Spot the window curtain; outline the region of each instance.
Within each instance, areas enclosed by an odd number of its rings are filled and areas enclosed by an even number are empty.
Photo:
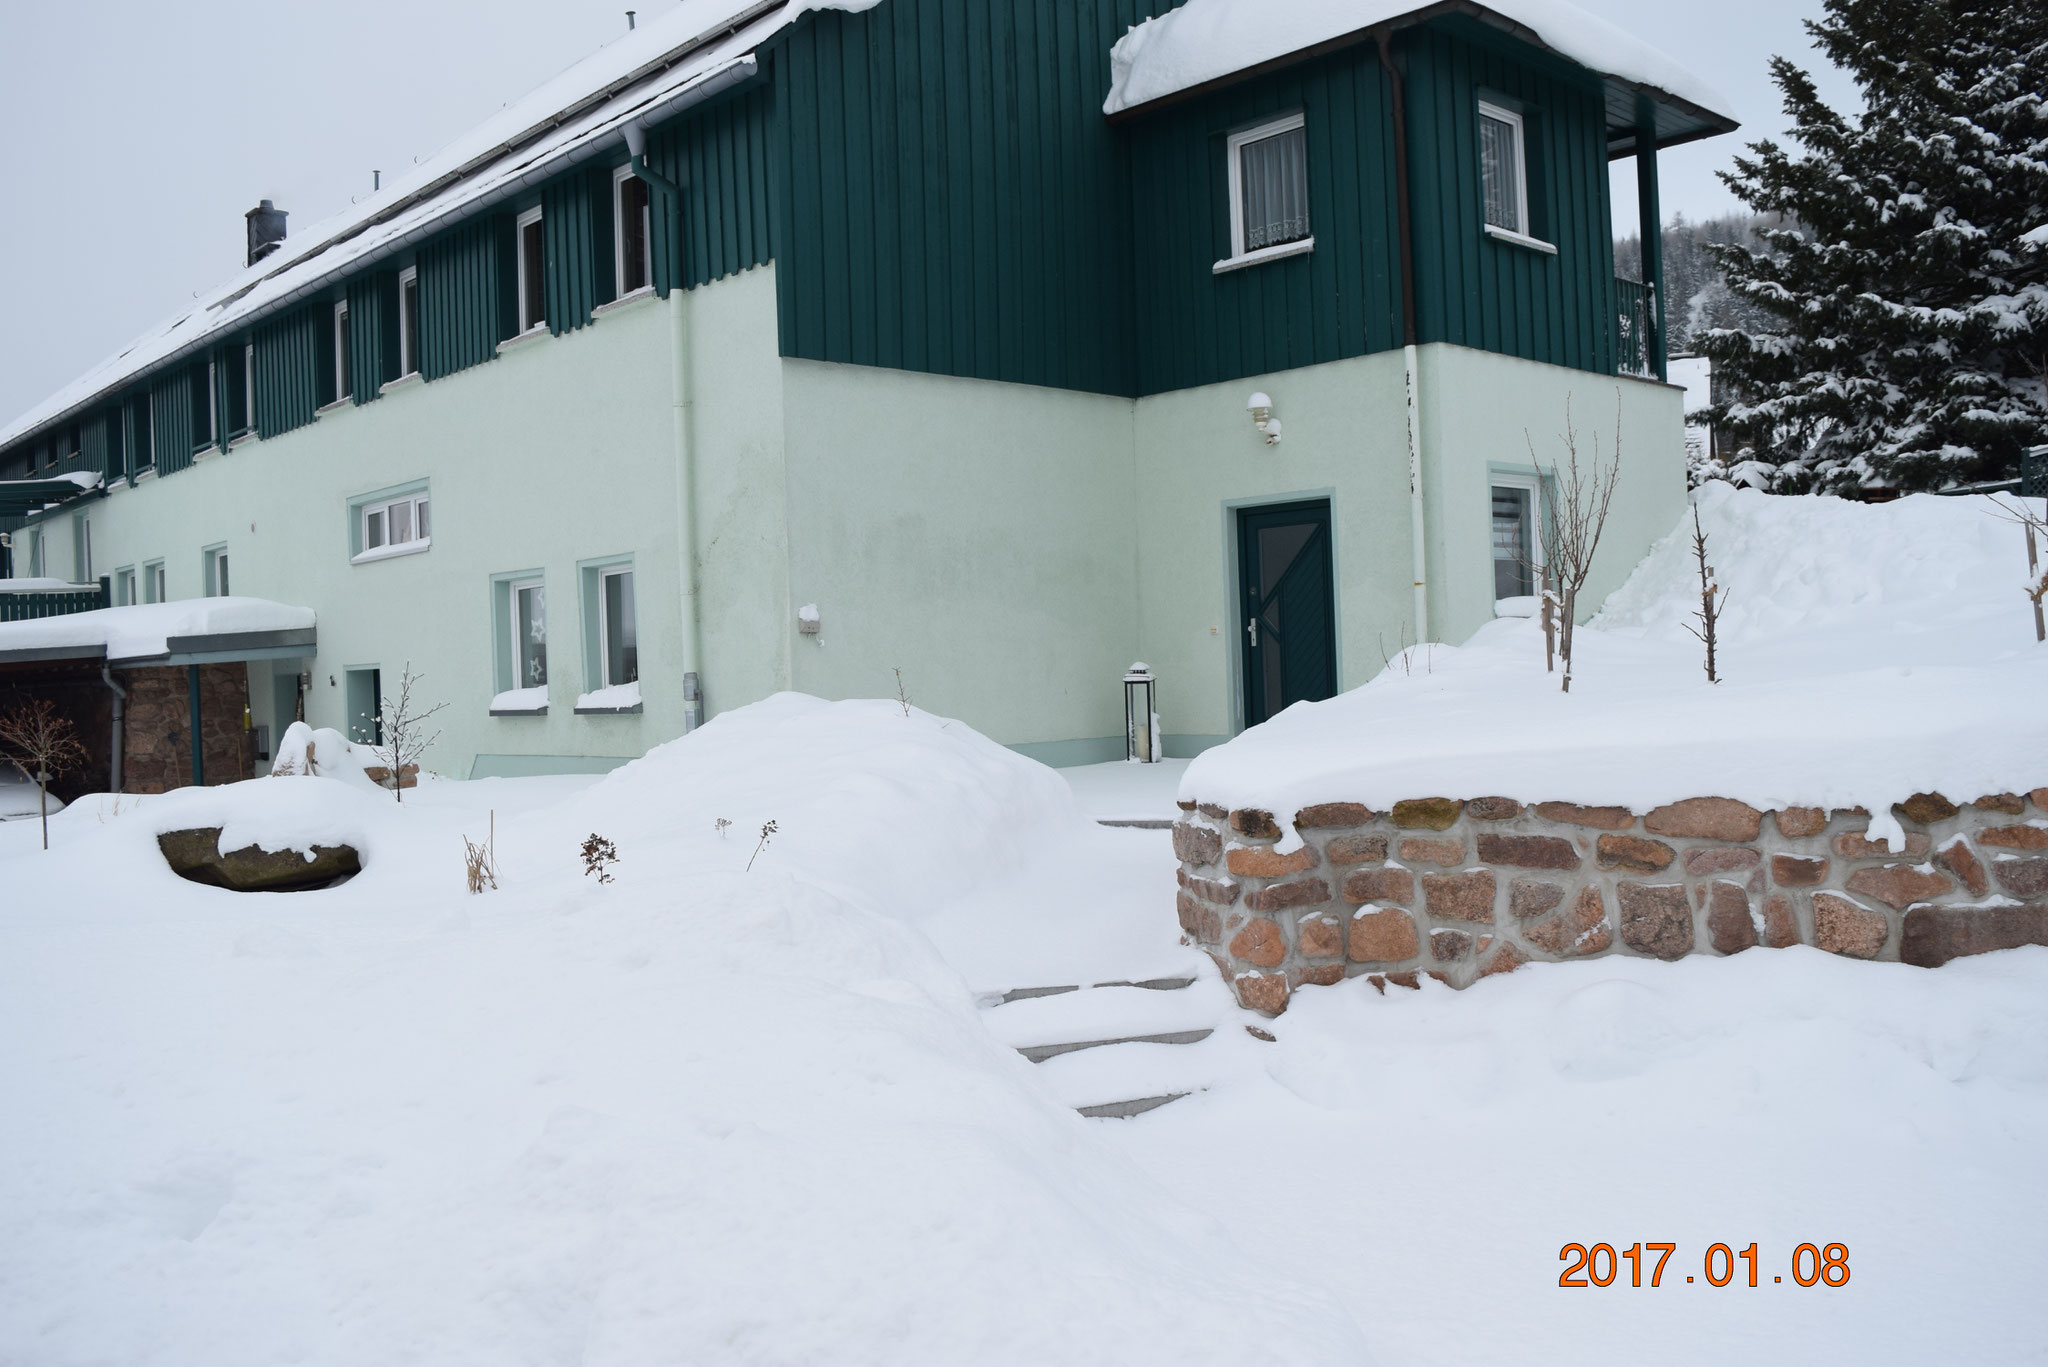
[[[1480,125],[1485,218],[1487,224],[1515,232],[1527,231],[1519,219],[1518,179],[1520,172],[1520,154],[1516,145],[1517,131],[1511,123],[1481,114]]]
[[[1244,144],[1240,149],[1244,250],[1248,252],[1303,239],[1309,235],[1306,184],[1305,129],[1295,128],[1268,138]]]

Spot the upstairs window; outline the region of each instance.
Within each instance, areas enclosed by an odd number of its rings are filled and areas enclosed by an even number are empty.
[[[408,266],[399,274],[399,347],[400,357],[399,372],[401,377],[416,374],[420,368],[420,299],[417,266]]]
[[[519,327],[522,334],[546,326],[544,253],[545,241],[542,210],[537,207],[517,216],[517,266]]]
[[[1226,145],[1232,255],[1216,265],[1219,270],[1311,249],[1306,172],[1306,133],[1303,115],[1296,113],[1230,135]]]
[[[650,208],[647,183],[632,173],[630,167],[621,167],[614,175],[614,219],[615,229],[616,297],[620,298],[648,287],[651,282],[649,247],[651,236]]]
[[[244,345],[243,356],[244,382],[243,386],[244,410],[242,415],[244,430],[252,431],[256,428],[255,411],[254,347],[252,342]]]
[[[203,569],[206,596],[225,597],[230,595],[228,552],[224,545],[205,549],[203,553]]]
[[[334,389],[334,401],[338,402],[352,396],[349,347],[350,339],[349,311],[347,301],[336,302],[333,309]]]
[[[1554,254],[1556,247],[1537,238],[1529,204],[1529,157],[1526,122],[1523,113],[1482,100],[1478,106],[1478,117],[1484,226],[1487,235]]]
[[[143,571],[144,581],[145,603],[160,603],[168,601],[165,564],[161,561],[146,564]]]

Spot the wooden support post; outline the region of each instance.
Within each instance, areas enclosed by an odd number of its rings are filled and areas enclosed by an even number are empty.
[[[1647,348],[1652,371],[1659,381],[1668,381],[1665,320],[1667,315],[1662,255],[1657,156],[1656,114],[1654,102],[1647,94],[1638,94],[1636,108],[1636,162],[1643,281],[1650,294]]]

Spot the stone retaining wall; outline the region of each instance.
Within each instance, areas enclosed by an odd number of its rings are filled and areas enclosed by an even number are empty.
[[[2048,787],[2025,795],[1991,795],[1961,807],[1938,794],[1917,794],[1892,809],[1907,834],[1903,852],[1867,839],[1868,811],[1795,808],[1766,813],[1726,798],[1692,798],[1639,815],[1626,808],[1490,799],[1412,799],[1383,814],[1354,803],[1319,804],[1294,814],[1303,848],[1279,854],[1280,831],[1271,812],[1183,802],[1184,819],[1174,827],[1180,924],[1191,942],[1210,953],[1245,1007],[1278,1015],[1296,988],[1367,974],[1377,988],[1414,985],[1422,972],[1458,988],[1527,963],[1620,953],[1659,958],[1806,944],[1846,956],[1934,966],[1964,955],[2048,941]]]

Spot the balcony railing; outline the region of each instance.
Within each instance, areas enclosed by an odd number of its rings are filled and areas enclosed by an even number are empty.
[[[1652,289],[1639,282],[1619,278],[1615,280],[1617,310],[1617,373],[1655,378],[1653,337],[1655,326]]]
[[[104,608],[111,605],[110,580],[103,576],[96,585],[82,584],[63,589],[9,590],[6,580],[0,580],[0,623],[60,616]]]

